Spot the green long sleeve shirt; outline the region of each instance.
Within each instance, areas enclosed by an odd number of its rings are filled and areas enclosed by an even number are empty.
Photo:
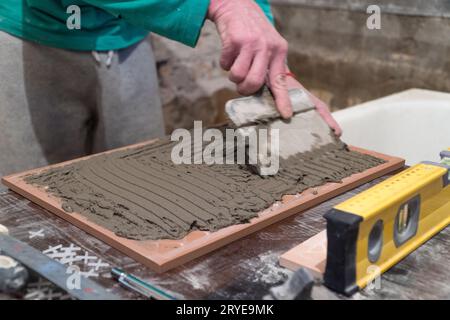
[[[190,46],[195,46],[206,16],[210,0],[0,0],[0,29],[15,36],[49,46],[67,49],[84,51],[95,50],[99,51],[120,49],[130,46],[146,37],[149,32],[153,32],[163,36],[180,42]],[[66,9],[75,4],[80,10],[80,29],[69,29],[67,25],[68,20],[75,12]],[[273,21],[268,0],[255,0],[260,6],[271,21]]]

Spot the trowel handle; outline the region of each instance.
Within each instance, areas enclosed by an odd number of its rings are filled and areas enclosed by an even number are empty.
[[[281,117],[277,109],[276,110],[275,102],[272,96],[265,91],[261,94],[235,99],[228,101],[225,107],[225,110],[229,118],[236,127],[240,127],[253,124],[270,119],[275,119]],[[310,99],[306,91],[298,88],[288,90],[293,110],[293,113],[298,113],[308,111],[314,109],[315,105]]]

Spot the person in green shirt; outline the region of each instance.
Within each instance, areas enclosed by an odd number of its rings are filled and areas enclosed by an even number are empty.
[[[214,22],[222,41],[221,67],[229,72],[229,79],[236,84],[238,92],[244,95],[254,94],[266,83],[270,86],[280,114],[287,119],[293,114],[287,91],[292,87],[303,87],[290,75],[286,62],[288,44],[274,28],[272,15],[268,0],[9,0],[2,0],[0,4],[0,126],[2,133],[0,140],[0,176],[19,171],[134,143],[165,134],[154,59],[150,43],[146,39],[150,31],[190,46],[195,47],[206,18]],[[311,95],[319,111],[338,135],[340,130],[324,103]]]

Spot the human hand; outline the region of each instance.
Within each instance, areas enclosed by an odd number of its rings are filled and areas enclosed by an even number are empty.
[[[207,17],[215,23],[222,41],[222,52],[220,62],[222,68],[230,72],[229,77],[232,82],[236,83],[238,92],[243,95],[250,95],[255,93],[266,83],[270,87],[275,99],[277,108],[283,118],[288,118],[292,116],[292,110],[286,79],[286,62],[288,47],[287,42],[277,31],[254,0],[211,0]]]
[[[321,100],[315,96],[306,89],[305,89],[301,83],[296,80],[293,76],[288,76],[286,81],[287,83],[287,88],[290,89],[299,88],[307,92],[311,100],[315,105],[317,111],[325,121],[333,130],[338,137],[342,135],[342,130],[341,128],[330,112],[329,107]]]

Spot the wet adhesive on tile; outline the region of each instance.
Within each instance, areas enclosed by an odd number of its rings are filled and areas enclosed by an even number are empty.
[[[89,219],[123,237],[140,240],[157,239],[180,239],[193,230],[206,230],[213,231],[235,224],[245,223],[286,195],[299,193],[309,188],[319,186],[329,182],[337,182],[351,175],[384,163],[381,159],[351,151],[341,142],[326,145],[309,152],[296,155],[280,162],[280,171],[276,176],[263,178],[253,173],[246,166],[234,165],[175,165],[171,160],[171,150],[175,143],[164,140],[144,147],[100,155],[65,166],[45,171],[36,175],[25,177],[26,182],[36,185],[48,187],[47,191],[62,199],[64,210],[68,212],[78,212]]]

